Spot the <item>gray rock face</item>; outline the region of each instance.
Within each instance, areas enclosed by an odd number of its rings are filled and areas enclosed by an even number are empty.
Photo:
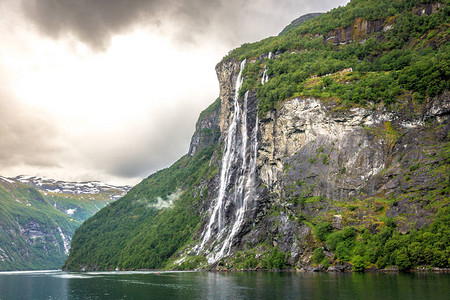
[[[322,104],[320,100],[309,98],[302,99],[296,98],[285,102],[278,111],[270,113],[268,117],[261,126],[261,147],[259,153],[260,176],[266,185],[281,195],[287,190],[287,185],[299,180],[306,186],[314,186],[310,193],[312,197],[321,195],[327,198],[342,199],[355,195],[361,191],[372,177],[380,172],[384,167],[386,153],[384,145],[375,141],[363,127],[392,120],[393,116],[388,113],[376,113],[361,109],[355,109],[345,114],[330,115],[330,108]],[[345,170],[350,170],[351,176],[345,175]]]

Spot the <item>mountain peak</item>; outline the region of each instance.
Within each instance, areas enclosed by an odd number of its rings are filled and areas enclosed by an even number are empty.
[[[279,36],[286,34],[289,31],[297,27],[306,21],[317,17],[323,14],[324,13],[309,13],[304,15],[303,15],[294,20],[282,30],[279,34]]]

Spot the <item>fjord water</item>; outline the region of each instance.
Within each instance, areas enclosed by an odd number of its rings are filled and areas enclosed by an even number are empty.
[[[347,274],[268,272],[238,272],[224,273],[202,272],[103,272],[69,273],[58,271],[39,271],[35,272],[0,272],[0,300],[19,299],[384,299],[447,299],[450,294],[450,274],[421,273],[401,274]]]

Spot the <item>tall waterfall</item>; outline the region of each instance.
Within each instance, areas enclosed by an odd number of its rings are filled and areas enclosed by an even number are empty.
[[[239,101],[239,90],[243,82],[242,73],[247,60],[241,62],[239,74],[236,80],[234,100],[234,110],[231,121],[229,125],[221,167],[219,192],[209,222],[203,235],[202,241],[198,252],[202,251],[208,241],[212,238],[214,233],[216,243],[214,248],[208,257],[208,262],[212,263],[217,261],[230,253],[233,240],[239,232],[244,221],[244,215],[248,208],[248,204],[256,195],[255,181],[256,177],[256,170],[258,122],[257,111],[253,111],[256,120],[254,124],[249,123],[248,101],[249,95],[248,90],[245,94],[241,108]],[[225,221],[225,214],[228,207],[233,206],[233,215]]]

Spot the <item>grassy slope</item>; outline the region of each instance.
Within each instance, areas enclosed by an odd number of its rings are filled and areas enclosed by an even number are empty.
[[[43,197],[49,202],[57,206],[59,210],[65,211],[69,209],[76,209],[74,213],[71,217],[73,219],[82,222],[92,216],[92,215],[111,202],[110,195],[109,193],[105,193],[80,195],[73,195],[57,193],[50,193],[46,192],[48,193],[43,193]]]

